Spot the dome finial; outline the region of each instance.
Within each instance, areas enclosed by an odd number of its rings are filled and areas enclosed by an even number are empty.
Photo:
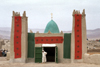
[[[51,20],[53,20],[53,13],[51,13]]]

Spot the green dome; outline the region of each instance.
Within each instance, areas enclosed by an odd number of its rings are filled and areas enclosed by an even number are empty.
[[[50,30],[51,33],[59,33],[59,29],[56,23],[52,20],[47,24],[47,25],[45,29],[44,33],[46,33]]]

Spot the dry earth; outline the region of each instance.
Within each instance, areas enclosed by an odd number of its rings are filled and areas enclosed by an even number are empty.
[[[0,67],[100,67],[100,65],[91,64],[81,63],[44,63],[46,64],[38,63],[9,63],[9,61],[7,61],[4,57],[0,57]]]
[[[88,54],[92,55],[95,54],[100,54],[100,52],[89,52]]]

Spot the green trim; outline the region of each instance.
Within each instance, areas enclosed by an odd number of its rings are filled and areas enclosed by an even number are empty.
[[[58,47],[56,45],[56,63],[58,63]]]
[[[42,61],[42,47],[35,47],[35,63],[41,63]]]
[[[35,33],[28,33],[28,53],[27,57],[30,58],[34,58],[34,47],[35,43],[34,36],[35,38]]]
[[[71,54],[70,56],[71,52],[71,33],[65,33],[64,36],[64,46],[63,53],[64,51],[63,55],[64,53],[63,57],[66,58],[70,59]]]

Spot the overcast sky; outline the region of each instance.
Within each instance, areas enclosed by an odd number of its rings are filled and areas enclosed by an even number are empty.
[[[11,27],[12,17],[12,11],[20,12],[20,15],[22,15],[24,10],[25,12],[26,10],[26,14],[28,18],[28,28],[35,29],[45,29],[45,28],[47,24],[51,19],[51,13],[53,13],[53,19],[57,24],[59,28],[60,32],[61,30],[66,31],[72,30],[72,13],[74,9],[76,10],[80,10],[80,13],[82,13],[83,9],[85,9],[86,17],[86,23],[87,29],[93,29],[100,28],[100,0],[0,0],[0,27]]]

